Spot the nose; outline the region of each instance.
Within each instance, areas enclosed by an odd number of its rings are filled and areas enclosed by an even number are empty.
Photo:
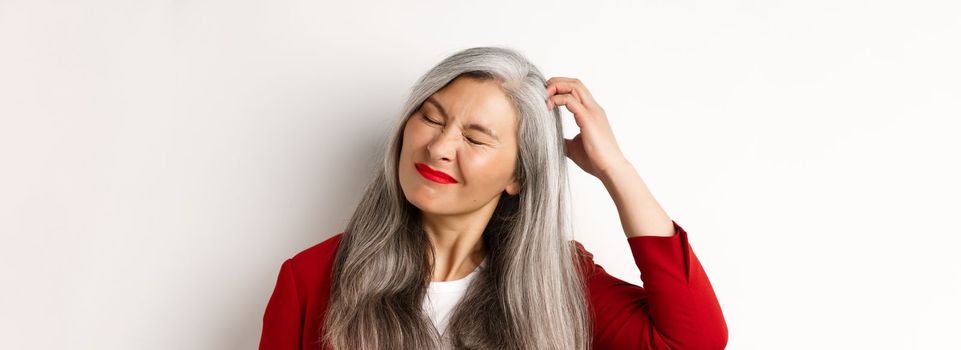
[[[453,132],[443,131],[436,135],[427,147],[429,157],[435,161],[452,161],[454,154],[456,154],[459,143],[459,135]]]

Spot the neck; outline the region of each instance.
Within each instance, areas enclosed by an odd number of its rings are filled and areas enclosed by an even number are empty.
[[[424,229],[435,253],[432,277],[432,281],[444,281],[457,280],[465,277],[477,268],[488,254],[488,250],[483,241],[483,233],[497,204],[496,200],[476,211],[468,214],[447,215],[440,215],[422,212],[422,221]]]

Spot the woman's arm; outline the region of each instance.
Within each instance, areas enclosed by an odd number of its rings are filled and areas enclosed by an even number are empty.
[[[623,229],[628,238],[642,236],[671,236],[675,234],[675,229],[671,219],[655,199],[642,179],[636,171],[632,164],[625,160],[602,173],[598,176],[615,202]]]
[[[594,268],[587,280],[587,292],[594,315],[594,349],[723,349],[727,343],[728,334],[726,322],[710,282],[699,261],[688,243],[688,235],[676,222],[670,221],[676,234],[669,236],[639,236],[627,238],[634,259],[640,273],[643,287],[632,284],[610,275],[599,265],[593,263],[593,256],[578,243],[581,253]]]
[[[563,105],[572,112],[580,131],[573,139],[565,139],[565,153],[584,171],[601,179],[614,200],[644,287],[627,283],[608,274],[590,258],[589,265],[595,266],[587,282],[589,296],[595,317],[594,341],[596,349],[717,349],[725,347],[727,342],[727,327],[711,285],[702,267],[688,244],[687,235],[664,211],[653,197],[640,177],[623,155],[616,141],[605,112],[578,78],[554,77],[547,81],[547,104],[550,109]],[[584,250],[585,256],[592,256]]]
[[[629,237],[646,235],[669,236],[674,234],[669,217],[654,199],[639,176],[620,150],[605,112],[580,80],[566,77],[553,77],[547,80],[547,105],[552,111],[559,106],[563,106],[572,112],[580,132],[571,139],[564,139],[565,154],[586,172],[600,179],[613,197],[618,209],[625,232]]]
[[[597,265],[595,274],[588,284],[593,293],[592,300],[600,310],[596,324],[599,345],[606,344],[608,348],[693,349],[723,349],[727,342],[727,326],[710,281],[688,242],[687,233],[671,219],[655,199],[631,163],[624,161],[608,168],[598,176],[604,184],[615,203],[625,233],[644,286],[639,287],[611,276]]]
[[[263,318],[263,326],[259,349],[264,350],[295,350],[301,348],[301,339],[304,316],[302,306],[294,276],[292,259],[287,259],[281,266],[274,290],[266,306]]]

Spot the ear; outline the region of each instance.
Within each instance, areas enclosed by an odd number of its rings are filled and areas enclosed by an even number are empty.
[[[509,195],[513,196],[518,194],[520,190],[520,186],[519,182],[515,180],[515,181],[508,185],[505,189],[505,190]]]

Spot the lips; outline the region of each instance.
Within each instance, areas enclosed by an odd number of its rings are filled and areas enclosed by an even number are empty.
[[[438,183],[447,184],[458,183],[455,179],[449,175],[445,173],[431,168],[425,164],[421,163],[415,163],[415,167],[419,173],[426,178],[430,180]]]

